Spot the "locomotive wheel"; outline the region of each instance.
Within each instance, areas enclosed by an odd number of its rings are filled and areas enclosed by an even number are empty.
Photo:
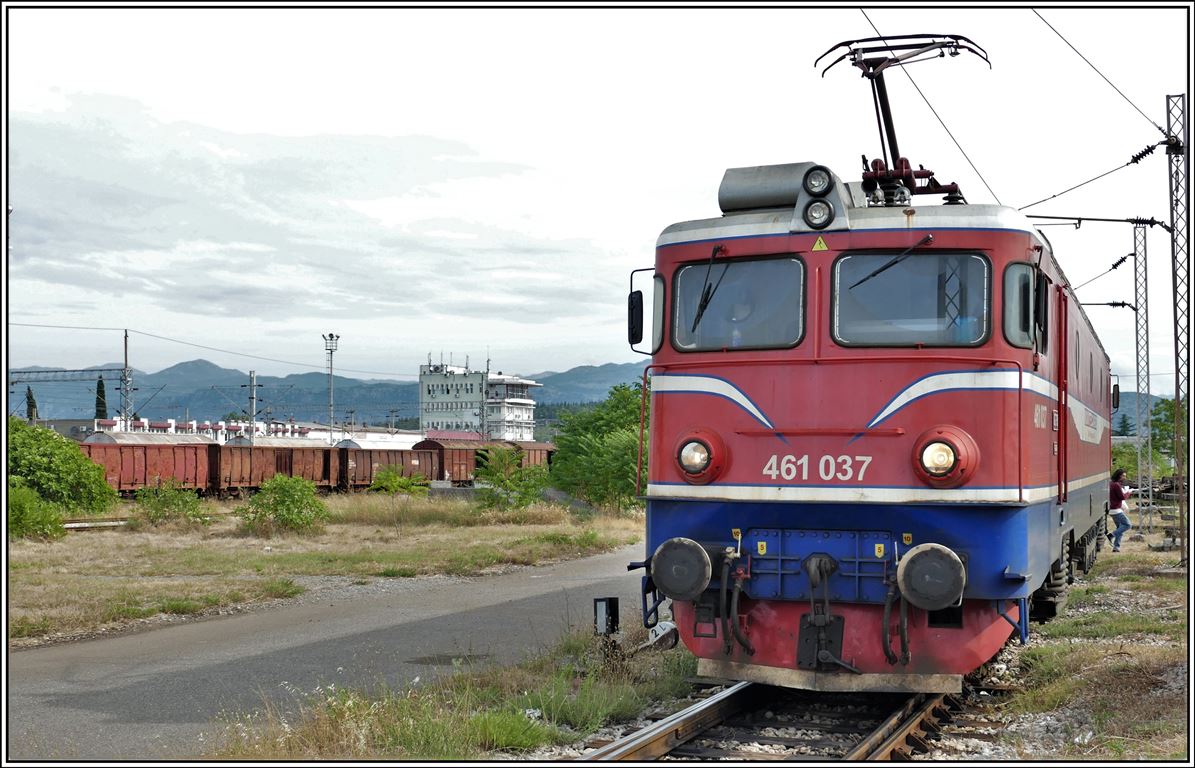
[[[1067,568],[1060,563],[1056,563],[1051,566],[1050,573],[1042,586],[1031,595],[1030,606],[1030,619],[1039,622],[1045,622],[1055,617],[1066,603],[1065,592],[1067,581]]]

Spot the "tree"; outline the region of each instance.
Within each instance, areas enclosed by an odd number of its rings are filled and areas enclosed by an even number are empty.
[[[98,420],[104,420],[108,419],[108,410],[107,406],[105,384],[102,375],[97,378],[95,405],[95,418]]]
[[[32,423],[38,419],[38,411],[36,401],[32,392],[31,387],[27,385],[27,389],[25,398],[26,404],[26,419]]]
[[[513,448],[496,447],[486,451],[485,463],[478,466],[475,478],[479,481],[478,496],[483,506],[494,508],[512,508],[522,509],[539,500],[548,480],[546,468],[542,466],[523,467],[520,453]]]
[[[1112,434],[1118,436],[1127,436],[1132,434],[1131,429],[1132,428],[1127,413],[1122,413],[1118,421],[1116,426],[1113,430]]]
[[[641,395],[643,386],[638,382],[632,385],[617,385],[610,390],[607,399],[596,407],[578,412],[561,413],[556,453],[553,458],[551,473],[553,485],[593,504],[608,504],[620,507],[634,498],[636,490]],[[645,480],[646,464],[644,460],[639,485]]]
[[[69,511],[79,509],[93,513],[104,512],[116,499],[116,493],[106,482],[104,469],[84,456],[77,444],[48,429],[27,424],[19,418],[9,417],[7,467],[9,476],[21,479],[23,485],[32,489],[45,500],[63,506]]]
[[[1123,469],[1136,486],[1143,482],[1141,468],[1138,463],[1137,446],[1132,444],[1120,444],[1112,446],[1112,469]],[[1166,474],[1171,466],[1169,460],[1159,451],[1155,445],[1151,454],[1152,474],[1156,477]]]
[[[1168,400],[1159,400],[1155,403],[1151,413],[1150,427],[1153,445],[1167,455],[1174,457],[1175,402],[1172,398]]]
[[[230,411],[219,418],[219,421],[227,422],[240,421],[243,419],[242,415],[234,411]]]

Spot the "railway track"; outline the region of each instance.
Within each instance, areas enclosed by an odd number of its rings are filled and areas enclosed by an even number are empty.
[[[758,761],[851,761],[909,759],[913,753],[929,750],[928,740],[962,707],[958,700],[947,694],[831,694],[792,690],[744,682],[734,684],[666,718],[584,754],[582,760],[724,759]]]
[[[78,530],[96,530],[118,528],[127,525],[130,519],[129,517],[97,517],[95,518],[70,518],[63,521],[64,528],[69,531]],[[207,515],[207,519],[214,520],[230,516],[230,513],[215,513]]]

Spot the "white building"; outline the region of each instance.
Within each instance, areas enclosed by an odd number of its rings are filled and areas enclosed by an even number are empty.
[[[493,439],[520,441],[534,441],[534,415],[535,403],[530,394],[530,388],[543,386],[537,382],[500,372],[489,375],[487,383],[487,424],[489,436]]]
[[[534,440],[534,401],[530,396],[530,388],[542,386],[536,382],[500,372],[494,374],[449,364],[433,364],[420,366],[420,430],[425,433],[431,431],[480,433],[491,439],[525,441]]]

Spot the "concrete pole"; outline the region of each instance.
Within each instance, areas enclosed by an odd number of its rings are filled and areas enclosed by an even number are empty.
[[[255,442],[256,406],[257,399],[256,396],[256,388],[257,388],[255,371],[250,370],[249,373],[250,407],[249,411],[250,421],[249,440],[252,446]]]

